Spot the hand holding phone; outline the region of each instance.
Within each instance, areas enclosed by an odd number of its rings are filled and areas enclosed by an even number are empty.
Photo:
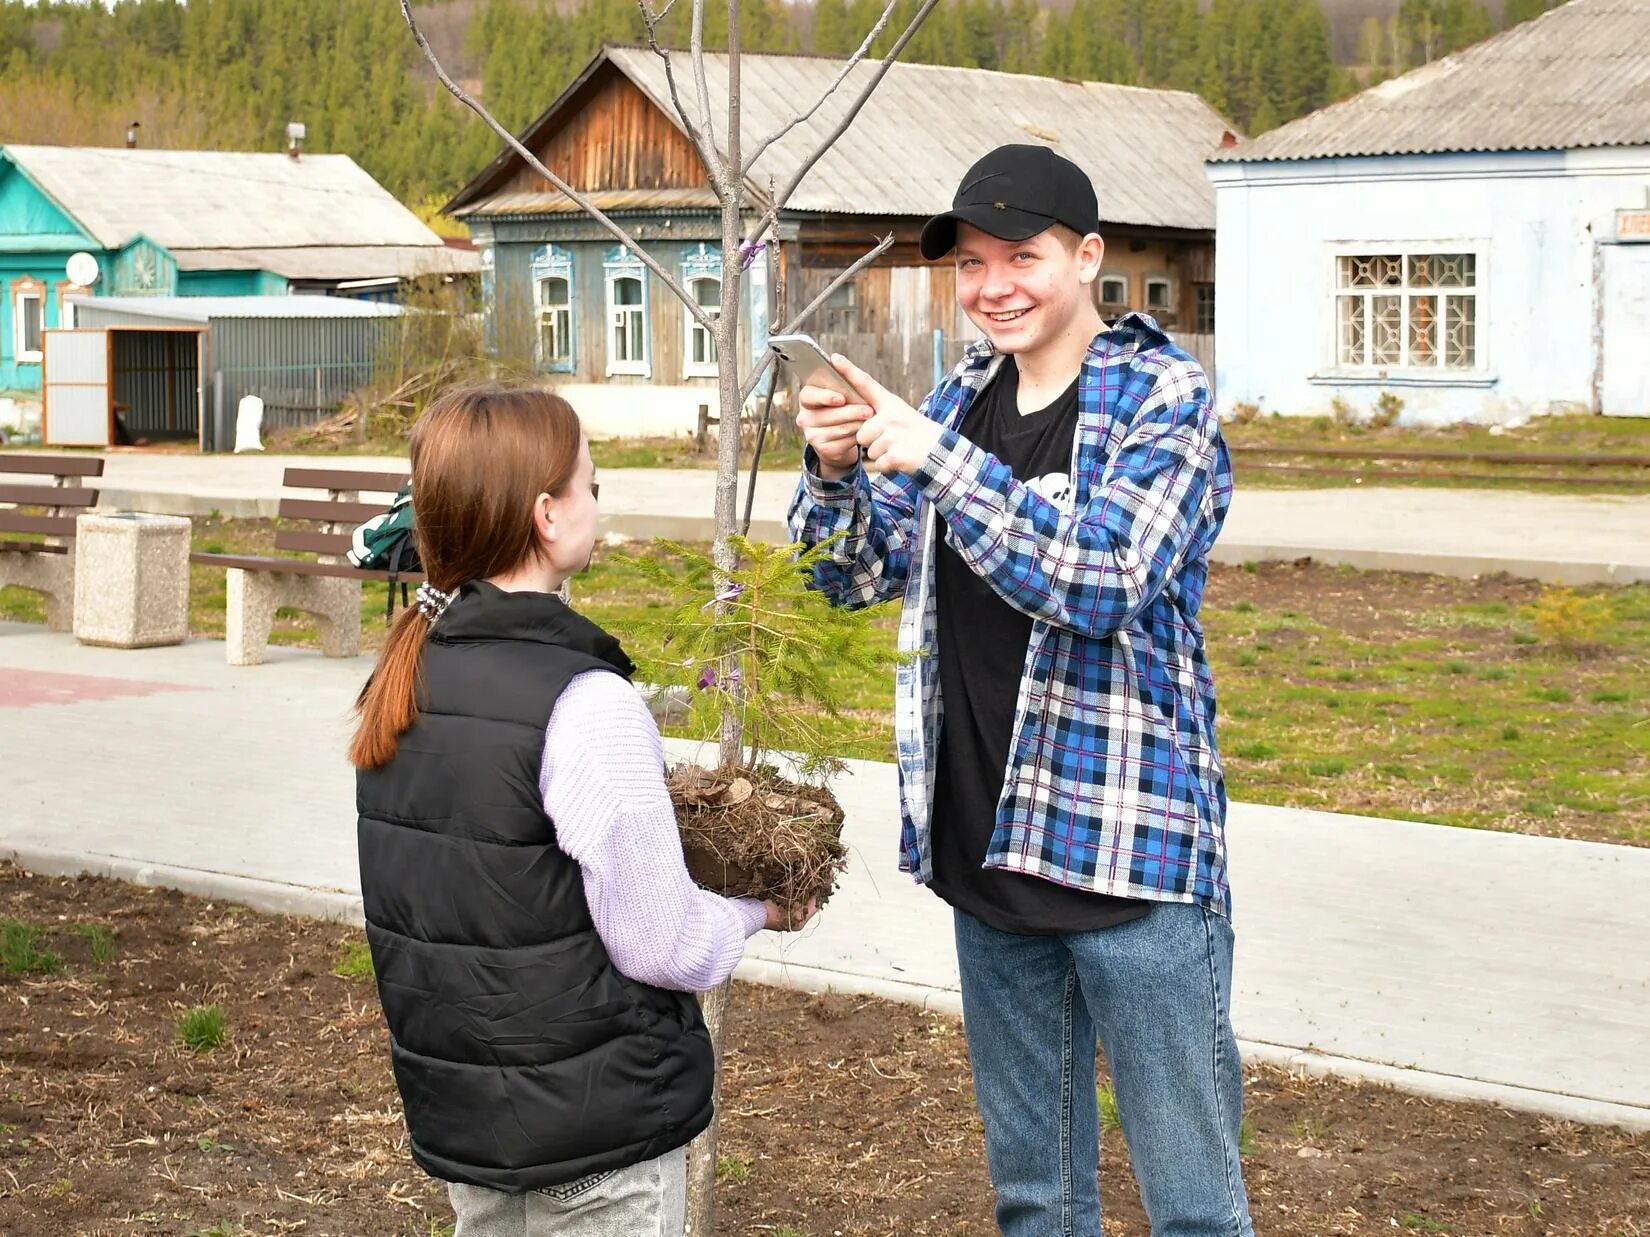
[[[770,347],[803,385],[835,391],[849,403],[864,404],[868,403],[842,376],[818,342],[806,334],[773,335],[768,342]]]
[[[769,345],[799,382],[797,425],[818,457],[822,474],[832,480],[852,470],[859,463],[860,449],[855,437],[859,428],[871,415],[870,403],[840,373],[820,345],[806,333],[771,336]]]

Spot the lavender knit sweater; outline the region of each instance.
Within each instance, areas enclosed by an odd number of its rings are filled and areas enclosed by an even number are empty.
[[[540,775],[540,792],[562,851],[581,865],[585,894],[597,930],[617,971],[633,979],[660,987],[693,992],[710,990],[725,981],[741,958],[746,940],[766,924],[766,907],[758,900],[724,898],[695,886],[685,867],[675,816],[664,781],[664,756],[658,729],[635,688],[622,677],[605,671],[588,671],[574,677],[559,696],[549,721]]]

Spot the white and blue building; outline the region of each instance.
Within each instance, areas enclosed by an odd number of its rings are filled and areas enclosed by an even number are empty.
[[[1211,157],[1206,168],[1216,191],[1217,386],[1223,414],[1243,404],[1282,414],[1323,414],[1338,406],[1365,413],[1386,393],[1402,401],[1401,420],[1414,423],[1505,422],[1561,411],[1650,416],[1650,0],[1573,0],[1533,21]]]

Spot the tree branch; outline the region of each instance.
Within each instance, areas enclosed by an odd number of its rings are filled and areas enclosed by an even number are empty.
[[[419,27],[411,9],[411,0],[399,0],[402,14],[420,49],[442,83],[458,100],[474,112],[539,174],[588,214],[640,260],[643,265],[661,279],[667,287],[683,304],[693,318],[708,330],[715,332],[714,321],[695,301],[670,272],[644,249],[639,242],[580,193],[551,171],[508,130],[498,122],[484,106],[465,91],[447,73]]]
[[[867,53],[876,39],[884,30],[900,0],[890,0],[877,22],[858,48],[849,58],[830,85],[808,111],[797,113],[774,133],[758,141],[746,161],[741,174],[752,168],[770,146],[785,136],[799,125],[812,118],[837,90]]]
[[[801,164],[747,235],[746,244],[754,243],[778,217],[788,199],[800,183],[825,153],[830,150],[852,123],[877,88],[893,62],[904,49],[925,19],[937,5],[940,0],[926,0],[888,52],[882,59],[836,126]],[[749,168],[738,168],[738,175],[743,176]]]
[[[662,12],[654,15],[649,6],[649,0],[636,0],[646,28],[649,47],[663,62],[666,81],[672,103],[709,176],[719,201],[723,198],[726,168],[721,165],[721,161],[713,143],[707,141],[700,127],[689,114],[680,95],[669,51],[661,47],[657,39],[657,26],[676,1],[669,0]]]
[[[870,265],[893,245],[895,236],[891,233],[884,237],[870,250],[828,282],[824,289],[776,334],[789,334],[799,329],[826,301],[835,291]],[[770,348],[756,364],[741,390],[741,407],[758,385],[775,355]]]
[[[716,136],[705,66],[704,39],[704,12],[706,0],[693,0],[690,46],[690,55],[694,70],[699,107],[712,149],[716,144]],[[730,166],[730,183],[737,183],[737,169]]]
[[[896,237],[890,233],[878,241],[876,245],[830,281],[820,293],[801,310],[785,327],[781,333],[792,333],[804,324],[825,302],[837,289],[863,271],[892,246]]]

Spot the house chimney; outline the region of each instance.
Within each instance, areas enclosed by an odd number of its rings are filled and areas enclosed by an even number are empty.
[[[1237,135],[1230,130],[1223,130],[1219,145],[1220,150],[1229,149],[1236,146],[1238,142]]]
[[[300,147],[306,136],[306,126],[300,122],[291,122],[287,125],[288,149],[287,153],[292,160],[297,161],[300,157]]]
[[[125,135],[125,148],[134,150],[137,146],[138,130],[140,127],[140,122],[135,120],[131,122]]]

